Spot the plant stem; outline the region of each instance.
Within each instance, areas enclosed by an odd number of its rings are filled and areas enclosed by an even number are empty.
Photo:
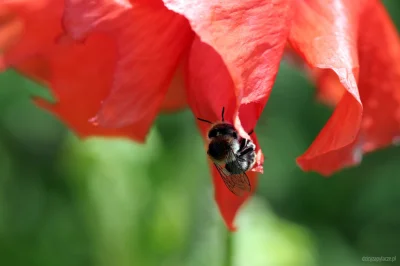
[[[233,264],[233,258],[232,260],[233,252],[233,233],[228,230],[226,230],[225,248],[225,266],[232,266]]]

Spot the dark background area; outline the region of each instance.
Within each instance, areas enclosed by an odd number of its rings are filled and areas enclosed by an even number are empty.
[[[359,167],[344,170],[328,179],[314,173],[304,173],[295,165],[295,158],[305,151],[330,116],[331,109],[315,102],[313,85],[298,71],[283,63],[270,100],[256,129],[266,160],[257,193],[242,210],[237,220],[239,230],[230,239],[213,200],[213,191],[202,140],[195,126],[194,118],[189,110],[170,115],[160,115],[150,135],[147,145],[139,145],[125,140],[93,138],[82,142],[52,115],[34,106],[29,97],[33,95],[47,95],[45,89],[11,71],[1,74],[0,80],[0,265],[49,266],[171,265],[216,266],[225,265],[229,255],[233,266],[315,266],[400,265],[400,149],[395,147],[368,154]],[[400,1],[385,1],[396,24],[400,27]],[[387,263],[362,262],[363,256],[384,257],[398,257],[396,261]]]

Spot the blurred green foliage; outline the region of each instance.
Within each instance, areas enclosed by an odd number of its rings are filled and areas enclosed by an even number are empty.
[[[297,71],[283,63],[270,100],[257,129],[261,144],[267,158],[256,195],[242,210],[237,220],[239,231],[231,236],[226,230],[216,208],[202,140],[198,133],[190,111],[160,116],[157,120],[146,145],[139,145],[122,139],[108,140],[97,138],[80,141],[60,122],[50,114],[34,106],[29,98],[33,95],[51,98],[46,90],[10,71],[0,76],[0,265],[58,266],[163,265],[214,266],[227,265],[227,257],[234,266],[315,266],[400,265],[400,212],[398,206],[400,199],[400,152],[398,148],[390,148],[365,156],[361,166],[344,170],[328,179],[313,173],[302,173],[293,160],[305,151],[331,114],[330,109],[315,102],[312,84]],[[399,256],[397,261],[389,263],[369,263],[361,261],[363,256]],[[400,25],[400,2],[386,1],[396,24]]]

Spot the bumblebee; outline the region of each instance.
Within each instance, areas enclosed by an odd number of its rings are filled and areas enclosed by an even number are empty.
[[[233,125],[224,121],[224,109],[222,107],[221,122],[213,123],[212,122],[201,118],[196,118],[201,121],[212,125],[208,132],[208,141],[209,139],[207,154],[215,166],[228,189],[234,194],[238,196],[242,196],[244,192],[251,192],[251,186],[246,172],[252,168],[256,161],[255,144],[249,139],[240,137]],[[247,134],[251,135],[254,132],[252,131]]]

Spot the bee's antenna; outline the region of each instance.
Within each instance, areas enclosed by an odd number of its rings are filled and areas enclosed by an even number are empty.
[[[222,109],[222,115],[221,113],[222,121],[223,123],[224,121],[224,106]]]
[[[248,134],[249,135],[253,134],[254,132],[253,128]]]
[[[213,123],[211,121],[200,118],[196,118],[199,120],[203,122],[205,122],[211,124]]]

